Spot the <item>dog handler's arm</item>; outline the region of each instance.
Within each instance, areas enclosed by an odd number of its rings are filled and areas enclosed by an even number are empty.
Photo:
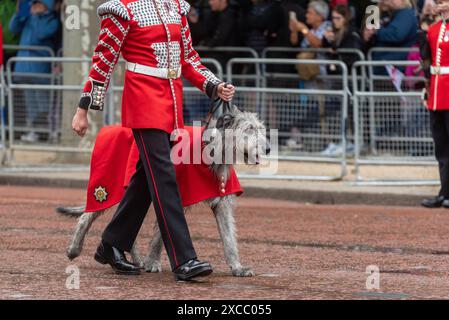
[[[129,15],[127,11],[120,14],[114,14],[106,7],[101,6],[97,9],[101,19],[101,29],[98,42],[92,60],[93,65],[89,74],[88,80],[85,85],[79,105],[80,108],[98,110],[102,111],[104,107],[104,103],[105,93],[108,87],[111,75],[119,58],[122,47],[129,29]]]
[[[216,77],[212,72],[201,63],[201,59],[199,55],[193,47],[190,28],[188,22],[187,15],[190,9],[190,5],[184,0],[179,0],[180,6],[180,11],[182,18],[181,32],[182,38],[182,75],[191,83],[211,98],[217,98],[212,96],[215,86],[219,85],[217,92],[219,97],[225,100],[229,101],[232,97],[236,89],[231,85],[227,85],[225,88],[224,82]]]
[[[106,3],[99,7],[97,12],[101,19],[101,29],[98,42],[92,60],[92,66],[88,80],[85,84],[78,107],[78,108],[72,123],[73,130],[83,137],[88,128],[87,114],[88,109],[103,111],[105,94],[109,84],[110,78],[119,58],[121,50],[130,26],[129,17],[129,13],[126,7],[117,7],[117,4]]]

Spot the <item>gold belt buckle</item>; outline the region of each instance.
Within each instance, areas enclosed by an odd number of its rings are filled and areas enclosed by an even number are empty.
[[[436,66],[435,68],[434,66],[434,71],[436,75],[440,75],[441,73],[441,67],[440,66]]]
[[[168,69],[168,79],[176,79],[177,77],[178,72],[174,69]]]

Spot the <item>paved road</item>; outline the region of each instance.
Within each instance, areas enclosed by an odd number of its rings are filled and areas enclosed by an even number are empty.
[[[371,206],[318,206],[266,199],[240,198],[236,216],[239,233],[241,258],[245,266],[252,266],[257,274],[255,278],[235,278],[231,276],[223,258],[222,247],[213,216],[205,206],[199,206],[187,216],[197,250],[201,258],[212,262],[215,272],[211,277],[196,283],[175,282],[169,270],[168,259],[163,260],[164,272],[133,277],[117,276],[107,267],[97,264],[92,258],[103,227],[111,217],[110,213],[96,222],[86,240],[84,254],[72,263],[63,255],[76,221],[56,214],[53,209],[60,204],[82,204],[84,197],[84,190],[0,186],[0,299],[111,299],[175,299],[180,298],[209,299],[392,299],[449,298],[449,210],[428,211],[418,208]],[[366,268],[372,264],[380,268],[380,290],[366,290]],[[80,290],[66,289],[67,269],[70,265],[80,269]],[[145,251],[155,216],[151,212],[137,241],[141,252]]]

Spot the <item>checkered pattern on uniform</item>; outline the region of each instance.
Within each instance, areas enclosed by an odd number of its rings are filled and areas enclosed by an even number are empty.
[[[201,64],[200,59],[198,53],[194,49],[192,45],[192,41],[191,34],[189,31],[189,25],[187,19],[181,29],[181,33],[184,51],[184,59],[187,63],[191,64],[195,71],[199,73],[207,79],[204,81],[203,88],[204,92],[206,89],[208,81],[215,85],[221,83],[221,80],[216,77],[212,72]]]
[[[130,17],[127,9],[125,5],[119,0],[111,0],[99,6],[97,10],[97,14],[100,16],[107,14],[114,14],[118,16],[119,16],[125,20],[130,20]]]
[[[154,43],[151,47],[154,51],[158,63],[157,68],[169,68],[168,63],[168,58],[167,45],[166,41],[161,43]],[[171,64],[170,68],[175,69],[180,68],[181,54],[181,50],[179,42],[172,41],[170,44],[170,52]]]
[[[191,7],[189,3],[184,0],[179,0],[181,10],[181,14],[183,15],[187,15],[189,13],[190,9],[190,7]]]
[[[159,4],[158,5],[158,9],[163,20],[165,24],[181,24],[181,17],[177,6],[174,0],[142,0],[134,2],[128,4],[128,8],[130,9],[135,21],[138,23],[139,27],[146,27],[150,26],[161,25],[162,23],[156,10],[155,3]]]
[[[195,70],[206,78],[206,80],[203,85],[203,89],[205,92],[207,84],[209,82],[210,82],[215,85],[217,85],[222,82],[209,70],[210,69],[204,67],[201,63],[200,60],[192,61],[194,57],[188,61],[193,67]]]
[[[126,30],[122,25],[116,18],[113,14],[107,14],[101,17],[104,19],[106,19],[108,18],[112,20],[119,30],[123,33],[125,33]]]

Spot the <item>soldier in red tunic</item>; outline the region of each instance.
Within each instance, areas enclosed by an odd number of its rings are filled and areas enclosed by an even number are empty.
[[[438,196],[432,199],[427,199],[422,202],[422,205],[429,208],[437,208],[443,206],[449,209],[449,19],[449,0],[437,0],[435,10],[441,17],[440,21],[430,26],[427,37],[428,43],[427,50],[423,50],[423,60],[429,59],[430,64],[430,86],[428,94],[428,108],[430,112],[430,118],[432,134],[435,145],[435,152],[436,158],[439,164],[439,171],[441,184],[441,188]]]
[[[95,256],[98,262],[110,265],[119,274],[139,274],[140,270],[126,259],[124,252],[131,249],[152,201],[153,203],[166,250],[176,279],[185,280],[210,274],[212,269],[208,262],[198,262],[184,215],[175,173],[174,166],[170,159],[171,142],[170,137],[172,131],[183,127],[182,105],[183,95],[181,75],[212,98],[214,90],[222,100],[231,101],[236,89],[231,85],[227,86],[201,64],[199,55],[192,46],[192,40],[187,18],[190,7],[186,0],[111,0],[98,7],[97,13],[101,18],[101,31],[93,59],[93,66],[83,92],[72,126],[79,135],[83,136],[87,129],[87,109],[103,110],[105,94],[115,65],[121,53],[126,61],[125,83],[122,101],[122,126],[133,129],[134,138],[139,149],[140,158],[136,170],[112,220],[106,228]]]

